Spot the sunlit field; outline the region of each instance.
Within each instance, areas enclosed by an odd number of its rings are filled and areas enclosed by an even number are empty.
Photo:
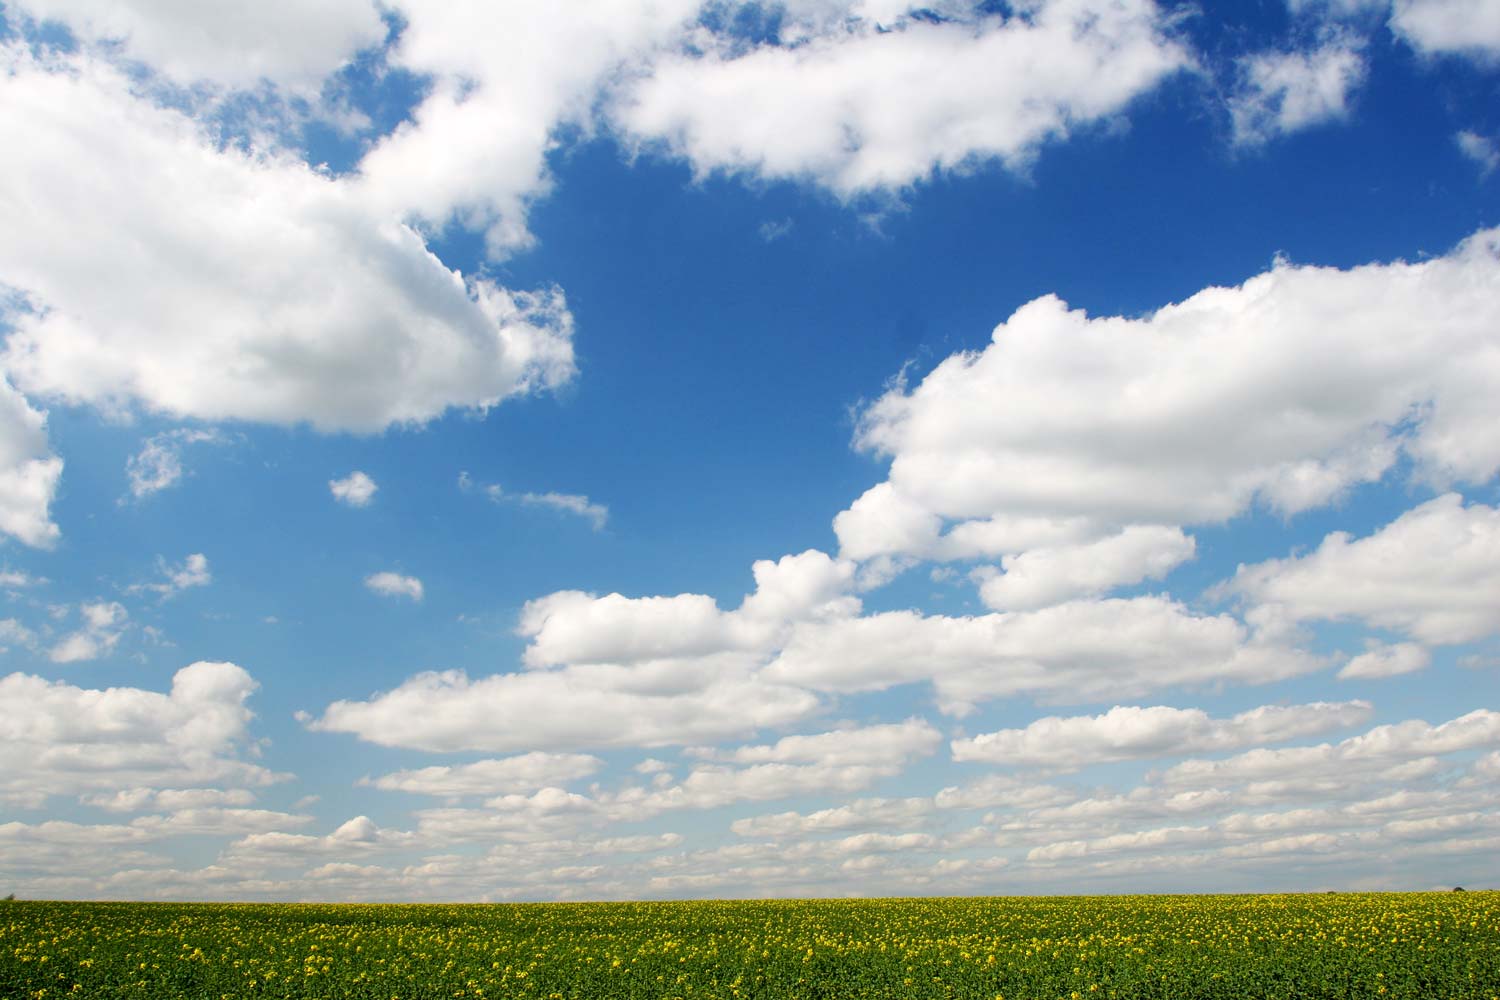
[[[13,902],[0,905],[0,996],[36,998],[68,996],[173,998],[272,997],[436,998],[441,997],[638,998],[737,997],[1172,998],[1319,997],[1493,998],[1500,995],[1500,893],[1470,893],[903,899],[847,901],[741,901],[472,905],[263,905]]]

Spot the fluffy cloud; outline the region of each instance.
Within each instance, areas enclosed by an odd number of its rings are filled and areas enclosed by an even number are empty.
[[[1500,9],[1485,0],[1394,0],[1390,26],[1419,51],[1425,53],[1463,53],[1491,59],[1500,54]]]
[[[1048,295],[1022,307],[996,329],[986,349],[950,356],[915,386],[897,385],[864,411],[855,440],[860,448],[891,458],[890,475],[834,519],[844,557],[863,560],[885,557],[956,559],[1017,554],[1014,564],[1057,568],[1037,599],[1075,587],[1104,585],[1110,573],[1093,577],[1053,550],[1088,544],[1132,525],[1170,526],[1222,522],[1258,504],[1289,514],[1327,504],[1357,484],[1380,480],[1404,452],[1419,478],[1436,483],[1485,481],[1500,468],[1500,438],[1493,408],[1500,302],[1500,231],[1482,231],[1441,257],[1339,270],[1282,263],[1235,288],[1211,288],[1143,318],[1091,318]],[[1138,577],[1181,556],[1185,543],[1168,529],[1154,546],[1131,551],[1116,576]],[[989,581],[1005,596],[1004,576]]]
[[[927,798],[885,799],[857,799],[843,805],[807,813],[788,812],[743,818],[732,822],[731,830],[740,836],[773,838],[785,841],[821,833],[884,828],[911,824],[931,814],[934,802]]]
[[[1299,620],[1358,619],[1374,627],[1398,630],[1426,643],[1449,644],[1477,640],[1500,629],[1500,509],[1479,504],[1465,505],[1459,494],[1449,493],[1414,508],[1368,537],[1356,539],[1341,531],[1328,535],[1316,550],[1306,555],[1241,567],[1227,588],[1258,604],[1272,606],[1276,612]],[[1414,663],[1408,651],[1404,663]]]
[[[1241,88],[1229,101],[1236,142],[1251,144],[1263,142],[1275,135],[1346,117],[1351,93],[1365,80],[1366,64],[1356,45],[1347,39],[1339,38],[1307,51],[1261,53],[1244,58],[1240,66],[1243,78]]]
[[[382,571],[365,577],[364,583],[367,589],[374,593],[390,597],[399,597],[419,602],[425,597],[422,581],[414,577],[401,575],[391,571]]]
[[[1194,616],[1181,605],[1159,596],[1125,600],[1079,601],[1031,612],[1012,612],[971,617],[930,616],[904,611],[800,625],[763,674],[769,680],[831,691],[874,691],[906,683],[932,682],[942,710],[962,714],[981,701],[1026,694],[1057,703],[1133,696],[1173,686],[1224,682],[1265,683],[1319,668],[1321,660],[1249,630],[1230,616]]]
[[[1350,659],[1347,665],[1339,671],[1338,676],[1340,680],[1382,678],[1420,671],[1430,664],[1430,655],[1424,647],[1411,643],[1385,644],[1370,641],[1367,651]]]
[[[654,669],[650,663],[636,669],[612,665],[579,666],[517,674],[500,674],[472,680],[462,671],[421,674],[367,701],[335,701],[311,726],[314,730],[351,733],[376,744],[439,751],[475,750],[496,752],[634,746],[650,747],[717,740],[795,721],[812,713],[819,706],[815,695],[795,687],[764,682],[735,660],[708,660],[683,668]]]
[[[432,419],[452,407],[485,408],[512,394],[558,385],[572,376],[571,320],[559,292],[513,293],[482,279],[467,280],[443,267],[413,230],[354,195],[351,185],[277,153],[219,146],[183,113],[133,97],[128,77],[84,55],[42,61],[20,45],[0,49],[5,99],[0,105],[0,171],[9,179],[0,195],[0,210],[11,223],[0,236],[0,280],[22,293],[26,308],[10,309],[3,363],[17,387],[32,395],[114,408],[134,403],[161,414],[212,421],[236,419],[364,431]]]
[[[60,528],[50,520],[50,505],[55,496],[63,467],[62,459],[50,453],[46,432],[46,414],[31,407],[0,371],[0,532],[33,547],[50,548],[60,536]]]
[[[70,663],[96,659],[112,651],[122,636],[128,613],[121,603],[110,601],[99,601],[79,605],[84,627],[63,638],[49,650],[49,658],[56,663]]]
[[[360,198],[437,231],[452,221],[484,233],[492,256],[500,256],[532,242],[526,221],[527,204],[549,187],[545,155],[555,144],[555,130],[565,122],[587,123],[600,85],[627,64],[647,59],[655,49],[675,39],[701,6],[700,0],[602,0],[582,8],[527,5],[494,5],[467,0],[452,3],[400,5],[407,23],[389,59],[393,64],[431,78],[431,87],[408,121],[383,138],[360,161]]]
[[[291,0],[274,0],[242,9],[198,4],[179,5],[152,0],[22,0],[9,6],[37,20],[62,22],[85,42],[119,44],[127,55],[182,83],[205,81],[250,90],[263,81],[316,95],[319,83],[361,49],[380,44],[386,32],[376,5],[366,0],[335,0],[310,7]]]
[[[371,502],[379,486],[364,472],[356,470],[343,479],[330,480],[328,483],[331,494],[335,499],[352,507],[365,507]]]
[[[1184,50],[1165,35],[1164,16],[1150,0],[1046,0],[1028,5],[1024,16],[985,15],[976,3],[945,4],[946,20],[906,16],[906,3],[879,12],[861,4],[817,17],[809,4],[792,9],[782,32],[792,44],[764,44],[746,48],[742,40],[699,34],[695,48],[664,56],[616,98],[611,117],[633,138],[687,158],[700,173],[720,170],[816,181],[843,196],[878,190],[898,190],[940,170],[958,170],[996,159],[1014,168],[1025,164],[1043,143],[1116,113],[1191,61]]]
[[[529,792],[593,774],[603,763],[598,757],[581,754],[555,754],[535,751],[509,758],[485,760],[459,766],[436,766],[387,774],[365,782],[377,788],[446,797],[511,794]]]
[[[132,688],[86,689],[17,672],[0,680],[0,798],[37,806],[51,796],[145,787],[168,787],[191,783],[229,782],[240,786],[265,784],[276,778],[270,771],[240,759],[236,750],[248,740],[247,728],[252,715],[245,703],[257,685],[247,672],[232,663],[198,662],[178,670],[168,693]]]
[[[1096,541],[1073,545],[1037,548],[1003,558],[1003,574],[985,567],[974,574],[980,582],[980,597],[988,607],[999,610],[1027,610],[1049,606],[1075,598],[1096,595],[1119,586],[1163,577],[1176,566],[1192,558],[1196,548],[1194,540],[1175,527],[1131,525],[1115,535]]]
[[[1010,729],[952,741],[954,760],[1069,770],[1093,764],[1132,759],[1157,758],[1192,752],[1228,750],[1319,734],[1368,720],[1372,712],[1369,702],[1317,703],[1293,706],[1263,706],[1226,719],[1215,719],[1200,709],[1118,706],[1099,716],[1041,718],[1023,729]]]
[[[1286,779],[1348,781],[1405,764],[1423,763],[1425,758],[1490,747],[1500,743],[1500,712],[1480,709],[1435,727],[1417,719],[1378,727],[1336,744],[1278,749],[1257,749],[1220,761],[1192,760],[1176,764],[1161,775],[1164,786],[1215,787],[1228,783],[1267,782]]]

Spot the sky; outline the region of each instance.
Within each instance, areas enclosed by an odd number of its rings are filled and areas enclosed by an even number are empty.
[[[1500,8],[1498,0],[1265,0],[1225,5],[1152,0],[785,0],[595,0],[558,4],[344,0],[185,5],[157,0],[6,0],[0,7],[0,891],[28,898],[459,900],[1429,889],[1500,884]]]

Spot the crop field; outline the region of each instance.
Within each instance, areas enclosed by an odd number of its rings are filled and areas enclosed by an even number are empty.
[[[1500,998],[1500,893],[1474,893],[902,899],[849,901],[738,901],[474,905],[318,905],[12,902],[0,904],[0,996],[35,998],[426,998],[984,998],[1307,998],[1311,997]]]

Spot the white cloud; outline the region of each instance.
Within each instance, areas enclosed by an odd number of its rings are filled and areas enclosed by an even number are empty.
[[[63,467],[62,459],[50,453],[46,432],[46,414],[33,408],[0,371],[0,532],[36,548],[50,548],[60,536],[60,528],[51,520],[50,506],[56,494]]]
[[[601,84],[628,64],[647,58],[654,49],[676,37],[701,5],[699,0],[605,0],[580,8],[549,5],[496,5],[468,0],[449,3],[401,5],[407,24],[390,59],[393,64],[433,78],[427,95],[408,121],[375,145],[360,162],[360,197],[398,217],[410,217],[426,228],[439,230],[452,221],[485,233],[490,255],[498,257],[533,241],[526,224],[527,205],[550,186],[545,156],[555,143],[555,129],[564,122],[587,124]]]
[[[158,558],[159,570],[164,578],[161,582],[136,584],[126,589],[130,593],[152,592],[165,600],[185,589],[207,585],[213,581],[206,556],[201,553],[194,553],[187,556],[180,565],[173,566]]]
[[[43,62],[21,45],[0,49],[6,99],[0,106],[0,211],[10,222],[0,234],[0,280],[21,292],[30,308],[9,311],[4,363],[15,385],[31,395],[114,408],[134,403],[154,412],[209,421],[235,419],[363,431],[430,420],[453,407],[485,409],[516,393],[556,386],[572,376],[571,319],[560,292],[512,293],[482,279],[467,280],[441,265],[414,231],[357,197],[349,180],[329,177],[286,155],[218,145],[182,113],[133,97],[127,76],[83,54]]]
[[[1355,42],[1343,37],[1327,41],[1315,50],[1260,53],[1241,59],[1242,85],[1229,101],[1236,143],[1260,144],[1275,136],[1348,116],[1350,94],[1365,81],[1366,63]]]
[[[478,487],[487,498],[496,503],[510,501],[527,506],[548,508],[583,518],[589,521],[594,531],[602,531],[608,521],[609,511],[607,506],[593,501],[585,495],[554,492],[507,492],[498,484],[478,484],[465,472],[460,472],[458,481],[460,488],[466,491]]]
[[[1417,719],[1378,727],[1335,744],[1279,749],[1256,749],[1221,761],[1189,760],[1175,765],[1163,772],[1162,781],[1165,786],[1218,787],[1226,783],[1265,782],[1290,779],[1306,782],[1322,779],[1347,782],[1400,765],[1421,762],[1428,757],[1490,747],[1500,743],[1500,712],[1480,709],[1435,727]]]
[[[1386,644],[1370,641],[1367,651],[1350,659],[1347,665],[1339,671],[1338,678],[1342,680],[1382,678],[1420,671],[1430,664],[1430,655],[1424,647],[1410,643]]]
[[[1353,540],[1346,532],[1330,533],[1316,550],[1306,555],[1240,567],[1226,588],[1281,614],[1300,620],[1359,619],[1370,626],[1398,630],[1426,643],[1449,644],[1475,640],[1500,630],[1500,509],[1478,504],[1464,505],[1462,497],[1452,492],[1412,509],[1368,537]]]
[[[1024,16],[983,16],[972,3],[947,5],[959,19],[940,23],[904,15],[905,5],[878,13],[866,7],[823,18],[794,16],[783,30],[796,44],[746,47],[739,40],[698,34],[691,49],[664,56],[617,94],[610,116],[634,140],[688,159],[700,175],[719,170],[777,178],[810,179],[843,196],[907,187],[936,171],[963,170],[991,160],[1021,169],[1044,143],[1125,110],[1130,102],[1191,62],[1184,49],[1166,36],[1164,14],[1149,0],[1047,0],[1028,5]]]
[[[112,812],[143,812],[149,809],[163,809],[171,812],[218,807],[243,807],[251,805],[255,799],[254,793],[247,789],[190,788],[186,789],[158,789],[147,787],[135,787],[106,792],[93,793],[80,796],[81,803]]]
[[[743,818],[731,822],[731,831],[745,837],[765,837],[785,841],[820,833],[902,826],[921,820],[933,812],[932,799],[916,797],[901,799],[868,798],[854,800],[843,805],[807,813],[788,812]]]
[[[126,54],[183,84],[205,81],[247,90],[264,81],[315,95],[321,80],[346,62],[360,49],[378,45],[386,33],[377,7],[368,0],[334,0],[310,6],[291,0],[273,0],[244,7],[209,4],[177,4],[153,0],[21,0],[11,8],[36,19],[62,22],[87,43],[118,43]]]
[[[28,647],[34,646],[36,639],[36,634],[14,618],[0,619],[0,652],[7,651],[7,644],[13,643]]]
[[[1097,595],[1121,585],[1138,583],[1146,579],[1160,579],[1178,565],[1192,558],[1196,547],[1194,540],[1175,527],[1132,525],[1115,535],[1083,544],[1037,548],[1003,558],[1003,574],[986,567],[973,574],[980,583],[980,597],[988,607],[999,610],[1029,610],[1056,604],[1075,598]]]
[[[1180,604],[1159,596],[1070,603],[1040,610],[968,617],[926,616],[911,611],[889,612],[864,617],[800,625],[763,674],[767,680],[838,692],[872,691],[909,683],[933,683],[940,709],[961,715],[981,701],[1026,694],[1054,703],[1138,697],[1145,692],[1181,685],[1205,685],[1226,682],[1265,683],[1318,669],[1323,661],[1278,641],[1275,635],[1254,633],[1230,616],[1195,616]]]
[[[318,731],[349,732],[376,744],[437,751],[475,750],[496,752],[633,746],[648,747],[713,741],[787,723],[809,716],[819,705],[815,695],[795,687],[767,683],[748,671],[742,661],[728,659],[696,661],[686,668],[656,668],[649,663],[635,669],[613,665],[573,666],[558,670],[495,675],[473,680],[461,671],[419,674],[398,687],[363,701],[339,701],[330,705],[310,727]]]
[[[235,751],[248,740],[247,726],[252,716],[245,703],[257,685],[247,672],[232,663],[198,662],[178,670],[167,693],[131,688],[88,689],[17,672],[0,680],[0,798],[34,806],[51,797],[138,787],[168,787],[189,783],[267,784],[276,777],[262,767],[242,761]]]
[[[1486,481],[1500,468],[1500,439],[1492,389],[1500,375],[1500,231],[1480,231],[1448,254],[1414,263],[1373,264],[1348,270],[1279,264],[1236,288],[1211,288],[1142,318],[1091,318],[1050,296],[1032,301],[998,327],[986,349],[948,357],[914,387],[898,384],[863,412],[856,445],[892,459],[888,480],[874,487],[834,520],[844,557],[866,560],[885,555],[946,559],[1000,555],[1097,538],[1131,524],[1180,525],[1224,522],[1258,503],[1287,514],[1328,504],[1356,485],[1381,479],[1404,451],[1421,479],[1437,483]]]
[[[939,732],[923,719],[913,718],[901,723],[842,729],[814,735],[789,735],[770,745],[742,746],[728,751],[709,751],[714,758],[738,764],[787,763],[800,764],[895,766],[916,755],[928,755],[936,749],[941,739]]]
[[[1477,164],[1482,176],[1487,176],[1500,166],[1500,146],[1492,139],[1470,130],[1462,130],[1455,135],[1455,141],[1462,153]]]
[[[400,597],[419,602],[424,598],[423,582],[414,577],[401,575],[391,571],[383,571],[367,576],[364,581],[365,587],[374,593],[390,597]]]
[[[1118,706],[1099,716],[1045,717],[1022,729],[1008,729],[951,742],[954,760],[1037,767],[1059,771],[1121,760],[1159,758],[1185,753],[1227,750],[1314,735],[1366,721],[1373,712],[1369,703],[1357,701],[1338,703],[1321,702],[1294,706],[1264,706],[1227,718],[1214,719],[1200,709]]]
[[[84,621],[84,627],[62,639],[49,650],[49,658],[56,663],[67,663],[93,660],[110,653],[119,642],[129,615],[122,604],[111,601],[99,601],[80,605],[80,613]]]
[[[387,774],[366,782],[377,788],[437,796],[451,797],[508,794],[527,792],[594,774],[603,764],[599,758],[582,754],[557,754],[535,751],[510,758],[485,760],[458,766],[436,766]]]
[[[379,486],[364,472],[356,470],[343,479],[330,480],[328,484],[333,497],[351,507],[365,507],[371,502]]]
[[[139,499],[176,485],[183,478],[182,450],[185,445],[201,443],[222,443],[225,439],[217,431],[207,430],[177,429],[155,435],[144,442],[140,451],[127,461],[126,470],[131,497]]]
[[[1394,0],[1390,23],[1392,28],[1419,51],[1427,54],[1448,53],[1463,53],[1491,60],[1500,55],[1500,8],[1488,0]]]

